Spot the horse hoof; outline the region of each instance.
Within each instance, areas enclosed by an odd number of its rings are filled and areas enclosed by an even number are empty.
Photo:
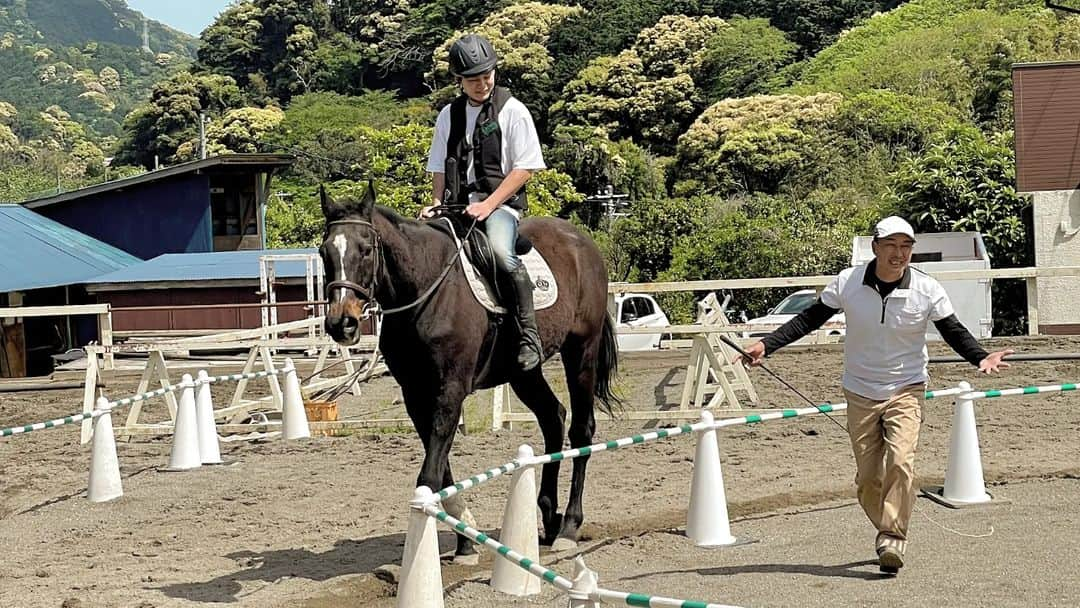
[[[470,566],[477,566],[479,563],[479,553],[471,553],[473,554],[459,555],[455,555],[452,562],[457,565]]]
[[[553,552],[563,552],[575,550],[578,546],[578,542],[567,538],[559,537],[552,543],[551,548]]]

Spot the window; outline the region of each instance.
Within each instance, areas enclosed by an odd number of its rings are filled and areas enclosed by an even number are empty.
[[[655,308],[653,305],[652,301],[646,298],[635,298],[637,301],[637,309],[639,318],[656,314],[655,313]]]
[[[620,323],[627,323],[638,318],[639,318],[636,307],[636,302],[639,298],[629,298],[623,301],[620,316]]]

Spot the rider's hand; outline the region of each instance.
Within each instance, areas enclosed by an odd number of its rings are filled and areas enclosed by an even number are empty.
[[[428,218],[433,217],[435,213],[435,209],[441,205],[441,201],[434,201],[432,205],[427,206],[423,207],[419,213],[419,218]]]
[[[762,364],[765,354],[765,346],[762,341],[758,341],[744,349],[749,358],[745,357],[742,357],[744,364],[752,366],[758,366]]]
[[[486,200],[484,201],[472,203],[466,207],[465,212],[468,216],[474,218],[478,221],[484,221],[497,207]]]

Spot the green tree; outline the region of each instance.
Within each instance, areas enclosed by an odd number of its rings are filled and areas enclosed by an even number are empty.
[[[643,199],[635,201],[631,206],[628,216],[615,222],[612,231],[614,240],[623,251],[627,259],[632,261],[632,268],[626,268],[626,274],[615,280],[653,281],[671,265],[673,246],[678,240],[704,228],[708,206],[708,201],[680,198],[661,199]]]
[[[828,173],[827,169],[836,164],[841,151],[831,126],[842,100],[838,94],[823,94],[805,97],[787,95],[754,97],[721,101],[708,108],[679,140],[675,170],[677,195],[701,191],[718,193],[745,192],[776,193],[786,187],[796,187],[804,192],[813,189]]]
[[[318,51],[322,40],[334,40],[328,4],[323,0],[244,0],[226,8],[212,25],[204,31],[198,54],[199,65],[205,70],[230,77],[243,88],[264,88],[266,93],[279,100],[287,101],[292,95],[309,91],[320,68]]]
[[[558,123],[604,127],[612,139],[633,138],[659,154],[670,154],[678,137],[704,107],[704,102],[692,75],[701,72],[706,42],[728,26],[716,17],[664,16],[655,26],[639,32],[632,47],[613,57],[600,57],[589,63],[565,88],[562,97],[550,108],[554,120]]]
[[[779,87],[780,69],[794,61],[798,48],[796,44],[787,39],[783,32],[771,26],[766,19],[736,18],[728,21],[731,27],[723,29],[708,40],[701,61],[701,67],[694,80],[704,92],[705,99],[710,103],[728,98],[770,93]]]
[[[953,130],[919,156],[914,156],[902,164],[892,176],[890,201],[896,213],[909,218],[918,231],[927,232],[968,231],[981,233],[993,267],[1013,267],[1034,265],[1033,243],[1029,241],[1026,224],[1030,221],[1030,201],[1018,195],[1015,189],[1015,166],[1011,133],[998,133],[987,137],[976,129],[968,127]],[[1022,333],[1027,323],[1023,282],[1000,281],[993,284],[995,333],[1010,334]]]
[[[664,185],[663,172],[654,158],[630,140],[611,141],[603,128],[576,126],[558,126],[555,131],[553,143],[544,155],[550,165],[574,177],[574,185],[578,191],[592,194],[601,191],[610,185],[616,193],[629,195],[632,200],[662,197]]]
[[[671,266],[659,279],[672,281],[794,276],[835,273],[848,265],[852,238],[858,234],[865,234],[878,216],[877,209],[852,204],[842,193],[821,189],[797,202],[786,196],[753,195],[741,200],[714,203],[702,229],[696,230],[679,239],[673,250]],[[762,314],[786,294],[783,289],[739,290],[731,310],[754,316]],[[693,297],[672,298],[670,303],[679,307],[667,309],[678,321],[689,322],[694,316]]]
[[[240,89],[231,77],[206,74],[195,75],[183,72],[155,85],[149,102],[137,108],[126,117],[117,155],[118,162],[152,168],[156,157],[164,164],[178,161],[176,154],[181,145],[197,138],[200,112],[214,119],[220,119],[228,110],[243,108],[244,102]]]
[[[715,5],[716,13],[725,17],[736,16],[766,18],[774,26],[787,33],[800,47],[802,56],[811,56],[833,43],[842,32],[876,12],[891,10],[900,4],[902,0],[718,0]]]

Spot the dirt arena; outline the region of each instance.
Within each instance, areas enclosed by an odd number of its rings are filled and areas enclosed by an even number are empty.
[[[820,416],[721,430],[720,441],[733,534],[751,543],[716,549],[697,548],[684,535],[694,444],[685,436],[597,455],[590,459],[582,550],[605,588],[744,606],[1080,606],[1080,579],[1074,573],[1080,538],[1080,393],[977,401],[982,458],[993,505],[952,511],[920,498],[913,520],[909,564],[895,580],[880,577],[872,560],[873,531],[853,500],[854,464],[844,431]],[[387,428],[287,444],[278,439],[222,443],[223,455],[236,464],[184,473],[165,473],[170,446],[165,439],[118,444],[125,495],[115,502],[94,505],[85,498],[90,449],[78,445],[76,426],[0,439],[0,533],[9,546],[0,565],[0,606],[65,608],[206,606],[331,608],[394,607],[394,582],[376,569],[400,561],[411,489],[423,452],[411,428]],[[509,461],[523,441],[540,447],[540,436],[529,424],[498,433],[480,432],[490,421],[490,407],[476,397],[469,402],[468,434],[457,436],[451,458],[457,479]],[[679,402],[687,351],[623,356],[619,391],[636,410]],[[489,589],[492,558],[488,551],[478,567],[443,566],[447,607],[566,606],[550,585],[534,598],[508,598]],[[1020,362],[1001,376],[980,378],[965,364],[932,365],[931,388],[945,388],[965,379],[982,389],[1080,381],[1080,361]],[[835,348],[782,352],[770,360],[771,368],[815,400],[840,401],[841,352]],[[0,394],[0,427],[28,424],[80,411],[81,390]],[[948,451],[951,400],[928,401],[917,465],[922,484],[942,483]],[[344,417],[403,412],[393,380],[385,376],[342,403]],[[483,530],[497,533],[507,485],[498,480],[468,494],[470,506]],[[1026,353],[1080,352],[1077,337],[992,340]],[[799,398],[760,371],[752,375],[765,407],[799,407]],[[624,437],[649,426],[601,419],[596,440]],[[567,577],[572,571],[569,556],[544,554],[541,561]],[[106,388],[111,399],[134,393],[135,380],[111,380]],[[557,362],[547,369],[556,391],[563,394]],[[561,486],[564,501],[570,468],[564,467]],[[452,548],[452,535],[443,533],[443,548]]]

